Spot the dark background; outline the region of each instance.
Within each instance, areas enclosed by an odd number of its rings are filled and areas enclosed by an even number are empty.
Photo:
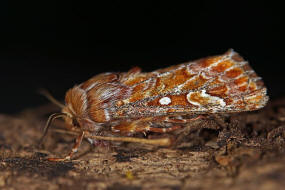
[[[229,48],[233,48],[249,61],[254,69],[264,80],[269,89],[269,94],[272,99],[285,95],[284,85],[285,81],[283,65],[284,65],[284,44],[282,40],[284,32],[280,29],[284,26],[282,5],[272,1],[263,2],[259,1],[194,1],[186,4],[181,2],[171,3],[160,1],[154,3],[140,2],[108,1],[104,4],[80,2],[48,0],[50,1],[25,2],[27,1],[9,2],[1,1],[0,6],[1,21],[0,26],[0,77],[1,83],[0,112],[15,113],[27,108],[47,103],[46,99],[37,93],[38,88],[46,88],[58,99],[63,100],[66,90],[74,85],[84,81],[96,74],[109,71],[126,71],[133,66],[141,66],[145,72],[211,55],[225,53]]]

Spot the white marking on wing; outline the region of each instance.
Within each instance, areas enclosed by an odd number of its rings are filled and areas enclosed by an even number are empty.
[[[226,104],[223,99],[218,97],[212,96],[206,93],[206,90],[203,89],[200,94],[201,97],[203,97],[207,98],[209,103],[212,104],[217,104],[223,107],[227,105]],[[198,93],[196,92],[190,92],[187,94],[187,98],[188,102],[194,105],[201,106],[201,104],[195,101],[192,101],[191,99],[191,95],[194,93]]]
[[[160,99],[159,102],[161,105],[169,105],[171,103],[171,99],[168,97],[164,97]]]

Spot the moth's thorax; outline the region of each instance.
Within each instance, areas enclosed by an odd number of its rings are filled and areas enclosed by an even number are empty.
[[[65,99],[66,107],[64,111],[77,118],[80,120],[97,123],[104,123],[108,122],[112,120],[111,112],[115,109],[115,105],[119,99],[128,97],[130,93],[130,89],[128,87],[121,85],[118,81],[120,76],[115,73],[105,73],[96,76],[85,82],[79,85],[74,87],[67,91]]]
[[[106,118],[104,114],[100,113],[100,110],[95,111],[91,113],[90,112],[89,113],[92,102],[94,102],[94,98],[93,98],[87,93],[89,92],[83,89],[78,86],[75,86],[66,93],[65,101],[66,105],[66,106],[63,110],[64,113],[66,113],[72,117],[77,119],[80,124],[80,120],[91,120],[94,122],[105,122]]]

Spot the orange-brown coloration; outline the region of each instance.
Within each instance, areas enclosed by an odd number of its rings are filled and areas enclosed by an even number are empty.
[[[235,68],[233,69],[232,69],[226,72],[226,76],[230,78],[235,78],[242,74],[244,72],[239,68]]]
[[[203,106],[204,105],[205,105],[209,104],[209,99],[210,98],[201,96],[201,93],[199,92],[195,92],[191,94],[188,98],[189,101],[196,102]]]
[[[123,83],[129,86],[134,86],[132,85],[139,84],[141,82],[145,81],[147,79],[146,76],[139,76],[134,78],[127,80],[126,79],[126,82]]]
[[[213,80],[213,81],[209,83],[209,86],[219,86],[224,83],[219,79],[221,78],[218,77],[214,79]]]
[[[229,98],[225,98],[224,100],[227,105],[229,105],[233,104],[233,99]]]
[[[257,86],[254,82],[250,82],[249,85],[249,90],[252,91],[256,90]]]
[[[106,117],[105,113],[103,109],[98,109],[100,110],[93,109],[95,110],[90,110],[90,118],[95,121],[101,123],[107,122],[108,121]]]
[[[247,83],[249,78],[247,76],[243,76],[241,77],[236,79],[234,82],[237,86],[240,86],[242,84]]]
[[[157,78],[155,86],[156,88],[156,90],[153,94],[153,96],[157,95],[162,94],[165,87],[165,86],[162,80],[160,79],[162,78]]]
[[[216,66],[211,69],[215,72],[223,72],[227,69],[231,67],[234,63],[228,60],[226,61],[221,62]]]
[[[266,88],[262,81],[243,58],[231,49],[223,55],[210,57],[191,62],[173,66],[148,73],[141,72],[140,68],[136,67],[127,72],[121,73],[106,73],[100,74],[79,85],[74,87],[67,92],[65,100],[66,104],[62,111],[66,115],[65,119],[68,127],[78,129],[82,132],[78,138],[77,142],[80,143],[85,133],[114,135],[115,133],[123,135],[131,135],[137,133],[157,132],[161,133],[170,132],[182,127],[187,121],[180,118],[185,115],[199,114],[226,113],[257,110],[265,106],[268,100],[266,93]],[[166,121],[168,125],[161,125]],[[97,140],[90,140],[94,142]]]
[[[214,57],[205,58],[201,60],[202,64],[201,63],[201,67],[206,68],[210,66],[215,63],[216,63],[221,60],[222,56],[212,56]]]
[[[116,102],[116,106],[119,107],[124,105],[124,102],[120,100]]]
[[[248,89],[248,86],[246,85],[242,85],[244,86],[240,86],[239,89],[238,87],[239,91],[244,92]]]
[[[186,94],[183,94],[179,95],[171,95],[170,97],[172,101],[170,105],[173,106],[178,106],[176,105],[183,106],[189,106],[190,104],[187,99],[186,96]]]
[[[172,77],[171,78],[173,82],[174,83],[178,85],[183,83],[187,81],[185,80],[187,80],[193,76],[194,75],[192,75],[187,72],[185,67],[184,67],[180,69],[179,69],[175,72],[174,72]]]
[[[207,91],[209,95],[210,94],[212,96],[222,97],[226,97],[227,96],[227,92],[228,90],[226,86],[220,86],[213,88]]]
[[[236,62],[241,62],[245,60],[238,54],[235,54],[232,56],[232,60]]]
[[[66,108],[69,113],[74,116],[83,117],[85,116],[86,112],[84,111],[86,106],[86,104],[84,104],[84,102],[86,98],[86,96],[83,90],[82,90],[77,87],[76,87],[67,91],[65,99],[66,104],[68,105]]]
[[[181,68],[183,69],[179,69],[172,73],[168,75],[164,76],[163,76],[159,78],[160,84],[164,86],[164,88],[160,86],[160,93],[165,93],[170,91],[175,87],[179,85],[184,83],[187,80],[192,77],[189,73],[187,73],[185,68]],[[153,95],[158,95],[158,93],[153,93]]]
[[[153,100],[148,102],[147,105],[148,106],[164,106],[160,104],[159,101],[161,98],[157,98]],[[166,105],[165,104],[165,106],[166,106]]]
[[[147,103],[148,106],[160,106],[164,107],[179,106],[189,106],[191,105],[188,101],[186,97],[186,94],[183,94],[179,95],[169,95],[164,97],[168,97],[171,101],[172,102],[166,105],[163,105],[158,101],[162,98],[160,97],[159,97]]]
[[[134,89],[130,99],[129,98],[129,102],[135,102],[142,99],[144,95],[144,93],[142,93],[146,87],[148,85],[144,83],[142,83],[134,87]]]
[[[154,115],[159,112],[163,115],[169,113],[173,106],[189,107],[186,110],[192,109],[191,112],[212,110],[210,112],[228,112],[247,111],[246,107],[244,111],[236,105],[238,101],[233,101],[234,98],[239,99],[248,94],[249,95],[259,89],[263,96],[256,108],[263,107],[267,101],[266,90],[261,81],[253,71],[246,75],[244,71],[251,71],[250,66],[236,53],[232,51],[228,51],[227,53],[221,56],[208,57],[197,61],[173,66],[155,71],[150,73],[143,73],[136,67],[125,73],[107,73],[98,75],[77,87],[72,90],[79,94],[74,94],[67,93],[67,107],[76,107],[73,116],[87,112],[90,120],[100,123],[107,122],[121,118],[134,118],[146,115]],[[83,93],[87,98],[85,101],[88,108],[82,108],[82,100],[78,100],[78,96]],[[163,103],[159,102],[162,97],[169,97],[169,103]],[[179,109],[172,111],[179,113],[184,113],[183,109]],[[256,82],[250,81],[250,77],[256,79]],[[72,102],[68,96],[74,97]],[[215,105],[215,109],[210,108],[211,105]],[[241,104],[245,105],[248,103],[244,102]],[[157,108],[151,108],[152,106]]]
[[[253,97],[255,98],[250,98],[248,99],[249,103],[254,104],[254,105],[260,101],[263,97],[262,95],[258,95],[258,96]]]
[[[191,80],[187,81],[183,87],[182,89],[183,91],[187,90],[191,90],[196,89],[204,85],[204,84],[209,80],[205,78],[201,75],[196,76],[198,77],[192,77]]]
[[[242,100],[238,100],[236,103],[236,107],[240,109],[245,109],[245,106],[243,101]]]

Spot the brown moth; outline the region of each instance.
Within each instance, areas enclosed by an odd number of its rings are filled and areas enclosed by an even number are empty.
[[[141,72],[140,68],[136,67],[127,72],[117,73],[105,73],[97,75],[90,79],[68,90],[65,97],[65,106],[53,100],[62,107],[62,113],[53,114],[48,121],[45,130],[44,137],[52,120],[58,117],[63,117],[69,130],[79,131],[74,148],[65,158],[50,158],[49,160],[55,161],[68,160],[76,152],[84,137],[93,142],[93,139],[135,142],[147,143],[161,145],[170,145],[170,140],[166,138],[160,139],[145,139],[141,138],[127,137],[137,133],[145,133],[149,132],[164,133],[170,132],[181,128],[186,123],[199,118],[200,114],[223,113],[230,113],[257,110],[264,107],[269,99],[266,93],[267,90],[263,83],[261,78],[254,72],[246,61],[233,50],[230,50],[223,55],[213,56],[190,62],[177,65],[147,73]],[[191,119],[181,119],[185,115],[198,115],[198,117]],[[100,136],[107,128],[109,131],[110,135]],[[116,137],[111,134],[118,134],[122,137]]]

